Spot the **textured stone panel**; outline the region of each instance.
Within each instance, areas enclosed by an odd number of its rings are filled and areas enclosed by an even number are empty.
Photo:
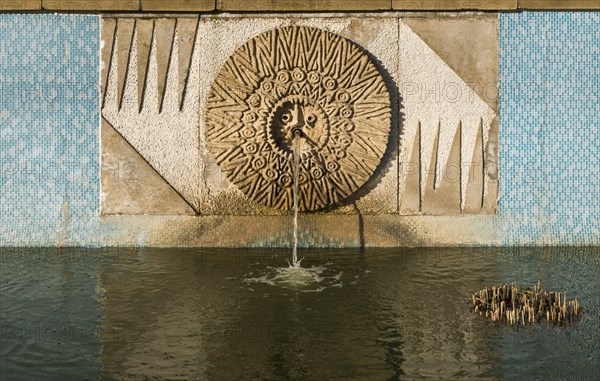
[[[153,214],[170,215],[195,215],[194,211],[177,193],[124,139],[109,123],[103,120],[101,135],[102,146],[101,203],[101,214],[106,215],[149,215]]]
[[[228,177],[251,199],[267,206],[288,210],[293,208],[293,183],[298,180],[300,210],[318,210],[335,204],[351,195],[369,179],[377,167],[386,150],[391,126],[391,112],[386,84],[376,68],[358,47],[340,36],[316,28],[288,27],[263,33],[236,50],[219,72],[208,98],[206,134],[209,148]],[[299,174],[294,171],[294,155],[299,155]]]
[[[337,11],[360,10],[364,11],[387,10],[391,9],[391,0],[305,0],[301,1],[277,0],[217,0],[217,6],[219,10],[228,11]]]
[[[467,106],[477,98],[484,101],[491,108],[497,112],[498,108],[498,14],[491,15],[435,17],[411,17],[402,19],[461,79],[473,92],[465,103],[455,102],[457,108]],[[498,132],[496,120],[486,126],[487,141],[484,145],[484,127],[481,119],[481,128],[477,129],[475,143],[471,157],[466,150],[459,159],[438,164],[451,168],[450,173],[441,175],[442,180],[454,177],[454,168],[460,163],[461,176],[466,185],[463,191],[456,193],[454,183],[445,181],[434,191],[430,189],[420,189],[419,194],[426,192],[437,197],[428,197],[428,202],[419,198],[421,210],[425,207],[425,213],[437,214],[449,212],[456,213],[455,207],[448,209],[440,200],[454,204],[459,197],[462,207],[462,214],[495,213],[498,197],[497,180],[497,152],[493,148],[497,146]],[[415,209],[404,205],[413,196],[410,189],[415,177],[414,170],[419,167],[419,160],[411,158],[409,163],[403,163],[407,171],[406,188],[403,203],[403,214],[413,214]],[[437,92],[441,96],[433,102],[444,101],[448,104],[454,102],[451,91],[445,91],[435,81],[428,84],[419,84],[419,91],[424,98],[429,90],[430,96],[437,97]],[[473,139],[473,132],[463,138],[467,140]],[[430,202],[437,204],[440,208],[431,208]],[[446,82],[450,87],[459,88],[451,82]],[[473,118],[471,125],[477,123]]]

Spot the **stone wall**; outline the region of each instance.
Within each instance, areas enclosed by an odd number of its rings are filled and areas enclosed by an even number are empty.
[[[598,64],[599,16],[597,12],[528,12],[500,14],[457,13],[453,14],[380,13],[372,14],[298,14],[293,17],[259,14],[137,18],[130,15],[48,15],[0,14],[1,93],[0,120],[1,135],[0,246],[55,245],[243,246],[290,246],[292,214],[254,202],[224,173],[206,139],[207,97],[218,73],[237,48],[263,32],[287,26],[316,28],[341,36],[362,49],[375,64],[390,94],[391,134],[381,164],[362,188],[338,205],[299,216],[302,247],[561,244],[598,244],[600,213],[598,205],[598,112]]]

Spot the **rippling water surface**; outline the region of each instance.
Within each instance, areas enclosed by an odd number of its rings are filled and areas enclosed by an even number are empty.
[[[434,249],[299,251],[303,269],[289,269],[290,251],[116,249],[111,251],[2,249],[0,266],[0,380],[396,380],[449,380],[600,379],[600,250],[596,248]],[[566,291],[569,298],[577,298],[588,311],[580,323],[565,327],[540,325],[514,328],[494,324],[471,314],[467,301],[471,293],[490,285],[507,282],[527,287],[540,280],[546,289]]]

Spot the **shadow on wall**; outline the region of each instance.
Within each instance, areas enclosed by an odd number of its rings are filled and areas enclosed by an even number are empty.
[[[380,163],[369,180],[353,194],[346,199],[341,201],[339,205],[334,205],[323,211],[327,212],[342,206],[352,205],[354,210],[358,216],[358,226],[359,244],[361,249],[365,249],[365,235],[364,218],[357,204],[358,200],[367,195],[380,184],[383,176],[393,167],[393,162],[398,158],[399,140],[403,126],[404,116],[401,110],[402,97],[394,80],[389,72],[378,58],[369,51],[358,44],[356,44],[360,51],[369,57],[369,60],[374,64],[381,75],[386,85],[390,95],[391,117],[391,129],[387,148]]]
[[[356,204],[359,199],[367,195],[379,185],[383,176],[393,167],[393,163],[398,157],[399,138],[403,129],[404,115],[401,110],[402,98],[396,83],[391,75],[380,60],[365,48],[358,44],[353,42],[361,52],[368,56],[369,60],[374,64],[382,77],[386,85],[390,95],[391,117],[391,129],[387,148],[380,163],[369,180],[354,193],[337,205],[333,205],[322,211],[326,212],[340,207],[341,206],[352,205],[360,216],[360,211]]]

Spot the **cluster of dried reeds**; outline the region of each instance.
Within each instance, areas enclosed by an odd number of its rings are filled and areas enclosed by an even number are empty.
[[[514,284],[510,285],[505,284],[484,289],[472,295],[472,310],[477,313],[496,322],[507,322],[512,325],[539,322],[543,321],[561,324],[578,320],[583,311],[577,300],[567,300],[566,293],[543,291],[539,283],[532,288],[520,289]]]

